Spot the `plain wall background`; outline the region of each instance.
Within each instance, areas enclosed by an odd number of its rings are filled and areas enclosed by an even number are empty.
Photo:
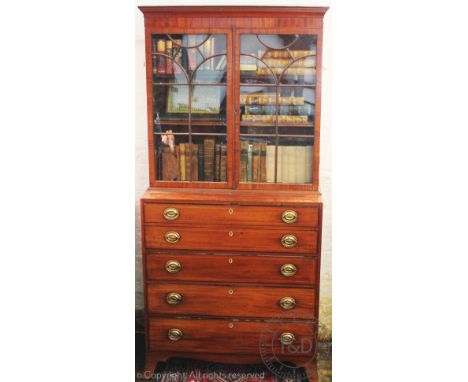
[[[324,20],[322,90],[321,139],[320,187],[323,196],[324,207],[323,226],[322,249],[320,320],[323,326],[321,332],[321,338],[331,338],[332,321],[331,317],[332,309],[332,292],[331,288],[332,272],[331,206],[331,70],[330,33],[332,9],[329,9]],[[135,240],[136,246],[135,251],[136,309],[144,309],[141,255],[141,235],[139,199],[148,186],[148,158],[147,135],[147,117],[144,44],[144,25],[143,14],[137,9],[135,13],[135,23],[136,27],[135,36],[136,103],[135,140],[135,181],[136,185],[135,200],[135,219],[136,235]],[[313,6],[314,2],[295,2],[294,5],[301,5]],[[215,5],[237,5],[237,3],[218,1]],[[285,2],[270,2],[269,5],[292,5]],[[171,2],[167,5],[189,4],[188,2]],[[328,6],[327,2],[316,2],[316,5]],[[145,2],[138,5],[149,4],[155,4],[150,2]],[[198,2],[200,6],[206,3]],[[197,2],[190,2],[191,6]],[[159,6],[165,3],[158,3]]]

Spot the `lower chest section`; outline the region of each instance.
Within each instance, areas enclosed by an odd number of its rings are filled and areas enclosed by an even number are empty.
[[[155,201],[142,201],[142,210],[147,344],[149,351],[188,351],[211,353],[257,354],[263,337],[269,335],[272,348],[288,345],[309,342],[313,352],[318,320],[318,291],[320,268],[321,203],[308,206],[281,205],[261,206],[225,204],[213,205],[174,203],[159,203]]]

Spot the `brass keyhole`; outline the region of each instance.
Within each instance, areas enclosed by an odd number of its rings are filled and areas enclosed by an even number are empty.
[[[234,292],[231,288],[228,292],[231,296]]]
[[[232,215],[234,211],[232,208],[229,208],[228,211],[228,213]]]
[[[229,325],[229,329],[230,327],[231,329],[235,326],[234,325],[233,323],[229,323],[228,327]]]
[[[228,261],[229,264],[232,264],[233,263],[233,259],[231,258],[229,258]]]
[[[229,231],[229,233],[228,233],[230,237],[233,237],[234,235],[233,231]]]

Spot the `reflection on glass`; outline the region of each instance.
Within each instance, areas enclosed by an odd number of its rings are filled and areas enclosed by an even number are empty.
[[[316,80],[316,35],[241,35],[241,83],[278,83],[299,85],[303,84],[310,85],[315,84]]]
[[[226,83],[226,35],[153,35],[152,44],[152,64],[153,82],[158,83]]]
[[[206,86],[196,85],[192,87],[191,112],[193,120],[220,121],[225,121],[226,117],[226,87],[222,86]]]
[[[153,85],[153,92],[154,96],[153,103],[153,110],[154,114],[159,113],[160,117],[163,121],[166,120],[188,120],[189,116],[188,113],[189,95],[188,86],[184,85],[174,86],[176,85]]]

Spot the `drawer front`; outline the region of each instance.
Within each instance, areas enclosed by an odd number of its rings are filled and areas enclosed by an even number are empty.
[[[316,259],[311,257],[304,258],[290,257],[264,256],[236,255],[185,255],[170,253],[148,254],[146,258],[146,273],[148,280],[155,280],[217,282],[257,283],[262,284],[269,283],[291,285],[313,285],[316,281]]]
[[[278,316],[302,319],[314,319],[315,290],[303,288],[287,288],[234,286],[230,285],[224,286],[193,285],[187,284],[174,284],[147,284],[147,297],[148,309],[149,313],[193,315],[227,317],[248,317],[271,318]]]
[[[317,228],[319,220],[319,207],[304,208],[286,207],[269,207],[218,205],[194,205],[174,204],[174,205],[150,203],[145,203],[144,212],[145,218],[145,222],[165,224],[169,223],[174,225],[181,224],[187,224],[203,222],[207,224],[226,225],[240,224],[241,225],[264,225],[282,227],[293,227],[298,226],[310,228]]]
[[[313,254],[317,253],[318,246],[317,231],[305,231],[292,229],[267,229],[223,227],[219,227],[205,228],[201,227],[169,226],[161,226],[145,225],[145,244],[146,248],[169,249],[204,250],[252,251],[290,253],[309,253]]]
[[[282,354],[293,357],[300,356],[309,356],[313,354],[315,345],[314,324],[302,322],[278,322],[274,323],[266,322],[252,322],[221,320],[213,319],[207,320],[199,319],[195,320],[164,318],[150,318],[149,323],[149,349],[155,351],[160,350],[176,352],[182,352],[232,354],[259,354],[261,345],[266,353],[271,353],[273,349],[276,355]],[[294,341],[290,348],[281,345],[280,338],[283,333],[293,333]],[[172,339],[168,339],[170,334]]]

